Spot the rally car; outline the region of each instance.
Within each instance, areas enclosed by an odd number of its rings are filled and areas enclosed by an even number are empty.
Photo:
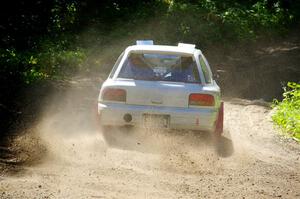
[[[154,45],[152,40],[142,40],[133,45],[126,48],[124,52],[120,55],[107,79],[102,85],[98,100],[98,114],[99,122],[102,127],[117,127],[126,126],[175,130],[180,130],[203,131],[210,132],[215,135],[220,135],[223,131],[223,103],[221,99],[220,89],[213,77],[211,69],[208,62],[202,52],[192,44],[179,43],[178,46],[158,45]]]

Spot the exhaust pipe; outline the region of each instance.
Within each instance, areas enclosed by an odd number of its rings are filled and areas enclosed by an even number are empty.
[[[126,113],[123,118],[125,122],[129,123],[130,122],[132,121],[132,115],[128,113]]]

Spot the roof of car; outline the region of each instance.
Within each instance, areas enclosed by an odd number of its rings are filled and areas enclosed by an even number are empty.
[[[194,54],[195,51],[199,51],[200,50],[193,47],[187,46],[177,46],[159,45],[132,45],[134,46],[130,46],[125,50],[130,51],[140,51],[163,52],[167,52],[183,54]]]

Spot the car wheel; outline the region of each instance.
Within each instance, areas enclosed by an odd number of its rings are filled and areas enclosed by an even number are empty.
[[[108,145],[116,146],[122,144],[122,142],[125,136],[128,137],[131,133],[131,127],[123,126],[125,127],[107,126],[102,126],[101,128],[101,132],[105,141]]]

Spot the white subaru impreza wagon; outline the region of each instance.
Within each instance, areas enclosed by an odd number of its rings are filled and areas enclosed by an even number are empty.
[[[101,126],[110,128],[114,127],[129,126],[147,128],[154,128],[176,130],[186,130],[207,131],[215,135],[220,135],[223,131],[223,103],[221,100],[220,89],[216,82],[213,78],[211,69],[208,62],[203,54],[200,50],[195,48],[196,45],[180,43],[176,46],[158,45],[153,45],[153,41],[149,40],[141,40],[135,45],[127,47],[117,60],[108,78],[103,84],[101,88],[98,100],[98,116]]]

